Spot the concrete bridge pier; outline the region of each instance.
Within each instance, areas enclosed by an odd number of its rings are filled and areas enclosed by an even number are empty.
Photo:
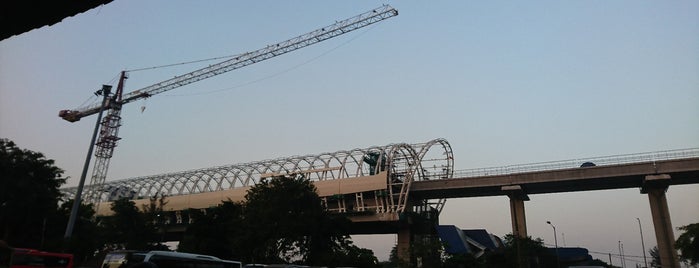
[[[397,244],[396,248],[397,252],[397,256],[400,261],[406,263],[410,263],[411,258],[410,251],[410,245],[412,241],[412,234],[409,222],[408,224],[406,221],[405,223],[400,223],[397,235]]]
[[[435,226],[439,225],[438,212],[433,209],[428,211],[416,212],[399,213],[397,225],[397,240],[396,251],[399,262],[399,267],[431,267],[435,265],[435,261],[439,259],[439,248],[437,247],[439,240]]]
[[[522,238],[527,238],[528,234],[527,233],[526,220],[524,202],[530,200],[527,194],[523,190],[520,185],[513,185],[509,186],[501,186],[501,191],[506,192],[510,200],[510,204],[512,227],[512,233],[515,237]]]
[[[527,232],[525,211],[524,202],[530,200],[527,194],[523,190],[520,185],[511,185],[509,186],[502,186],[501,190],[507,193],[510,201],[511,218],[512,226],[512,233],[515,238],[522,239],[526,239],[528,236]],[[529,263],[527,257],[519,254],[520,250],[518,242],[517,244],[517,251],[518,267],[522,268],[529,267]]]
[[[651,211],[660,259],[663,267],[679,268],[680,264],[677,252],[674,247],[675,239],[665,192],[670,184],[671,177],[667,174],[661,174],[659,175],[650,175],[645,177],[641,191],[648,195]]]

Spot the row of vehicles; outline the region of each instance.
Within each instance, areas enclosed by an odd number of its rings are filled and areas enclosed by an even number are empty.
[[[177,252],[163,251],[150,251],[146,252],[134,251],[116,251],[106,254],[101,268],[192,268],[243,268],[242,263],[237,261],[225,260],[212,256]]]
[[[145,251],[121,250],[111,252],[105,255],[100,268],[254,268],[258,267],[271,268],[292,268],[309,267],[286,264],[267,265],[263,264],[249,264],[243,265],[241,262],[221,259],[213,256],[178,252],[164,251]],[[14,248],[4,245],[0,242],[0,268],[74,268],[74,258],[72,254],[67,253],[47,252],[34,249]]]
[[[243,265],[238,261],[225,260],[212,256],[186,253],[166,251],[150,251],[146,252],[132,251],[114,251],[106,255],[103,261],[101,268],[311,268],[308,266],[302,266],[290,264],[247,264]]]
[[[165,251],[149,251],[145,252],[139,251],[124,250],[107,253],[102,263],[101,268],[243,268],[242,263],[237,261],[225,260],[212,256],[186,253]],[[74,264],[73,255],[67,253],[47,252],[34,249],[16,248],[12,248],[6,245],[0,244],[0,268],[73,268]]]

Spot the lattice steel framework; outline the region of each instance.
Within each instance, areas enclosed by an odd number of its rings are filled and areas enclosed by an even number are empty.
[[[59,111],[59,116],[70,122],[75,122],[86,116],[98,113],[104,109],[109,109],[108,115],[103,120],[99,141],[95,145],[97,146],[96,159],[90,184],[99,187],[105,180],[111,158],[118,141],[118,131],[121,124],[121,118],[120,113],[122,105],[145,98],[234,70],[279,56],[353,31],[398,15],[398,11],[386,4],[380,7],[310,32],[254,51],[241,54],[219,63],[208,66],[128,93],[123,95],[124,80],[127,76],[127,71],[122,71],[117,92],[111,97],[108,105],[104,107],[101,101],[81,108]],[[93,192],[87,195],[83,200],[90,203],[99,204],[101,198]]]
[[[441,210],[445,200],[422,200],[418,203],[409,201],[410,184],[414,181],[452,178],[453,172],[453,154],[450,144],[444,139],[436,139],[424,143],[412,144],[400,143],[312,155],[297,156],[240,164],[229,165],[157,175],[139,177],[123,180],[107,182],[98,187],[88,186],[85,190],[100,197],[100,201],[109,201],[124,197],[140,199],[160,194],[172,196],[211,192],[250,186],[273,174],[303,174],[313,181],[320,181],[361,177],[387,172],[387,189],[385,189],[386,205],[380,212],[404,212],[406,209],[420,211],[431,209]],[[73,198],[77,189],[73,188],[61,189],[67,198]]]

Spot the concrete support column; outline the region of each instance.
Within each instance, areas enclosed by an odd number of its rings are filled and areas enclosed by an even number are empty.
[[[506,192],[508,196],[510,201],[510,205],[512,226],[512,232],[514,236],[521,238],[527,238],[528,234],[527,233],[526,220],[524,202],[530,200],[528,196],[522,189],[518,184],[513,186],[504,186],[500,189]]]
[[[411,229],[409,224],[401,224],[398,231],[397,236],[397,256],[400,262],[404,264],[409,264],[411,259],[410,252],[410,246],[412,238],[412,234]]]
[[[515,238],[522,239],[526,239],[528,236],[527,232],[525,210],[524,205],[524,201],[528,201],[530,200],[527,194],[523,190],[520,185],[513,185],[509,186],[504,186],[500,189],[508,195],[510,202],[512,229],[512,233]],[[521,254],[520,243],[516,240],[517,257],[518,267],[523,268],[528,268],[529,264],[527,256]]]
[[[524,204],[524,200],[517,198],[510,197],[510,204],[513,235],[520,238],[525,238],[529,235],[527,234],[526,221]]]
[[[669,184],[670,176],[666,174],[658,175],[646,176],[642,189],[642,193],[646,193],[648,195],[655,232],[662,267],[680,268],[680,264],[677,252],[674,247],[675,239],[666,197],[665,193]]]

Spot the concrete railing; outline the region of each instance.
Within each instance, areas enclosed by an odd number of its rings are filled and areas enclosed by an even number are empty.
[[[480,168],[457,170],[454,171],[453,178],[462,178],[501,175],[563,169],[578,168],[585,163],[591,163],[597,166],[626,164],[667,160],[691,158],[699,157],[699,148],[691,148],[689,149],[683,149],[653,152],[608,156],[556,161],[512,165],[497,167]]]

